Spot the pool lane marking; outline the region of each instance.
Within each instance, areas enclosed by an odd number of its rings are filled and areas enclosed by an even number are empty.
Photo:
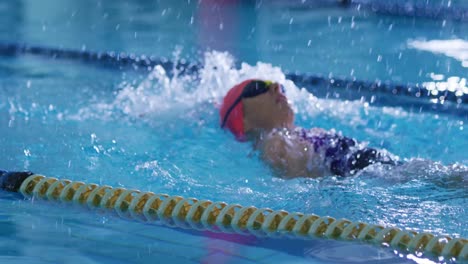
[[[108,51],[102,52],[98,51],[78,50],[29,45],[16,43],[4,43],[0,42],[0,55],[9,56],[15,56],[23,54],[30,54],[55,59],[64,59],[92,63],[103,66],[114,67],[121,69],[131,69],[151,71],[157,65],[161,65],[170,77],[176,72],[180,75],[197,73],[204,66],[200,63],[192,63],[182,60],[175,62],[169,60],[163,57],[159,58],[154,56],[138,55],[131,53]],[[364,92],[388,94],[394,96],[405,96],[417,99],[431,99],[441,103],[450,102],[458,106],[463,105],[468,105],[468,93],[447,90],[441,91],[430,90],[421,84],[407,83],[405,84],[379,80],[373,81],[359,80],[355,78],[337,77],[329,77],[316,74],[289,72],[285,73],[286,78],[292,81],[298,86],[305,86],[310,92],[319,94],[324,89],[314,89],[311,87],[323,86],[334,89],[327,92],[329,93],[334,91],[341,92],[352,92],[359,95]],[[430,105],[438,105],[434,103]]]

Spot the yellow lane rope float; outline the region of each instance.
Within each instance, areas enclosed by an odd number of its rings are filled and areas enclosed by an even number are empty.
[[[18,190],[26,197],[33,197],[52,201],[67,202],[92,208],[99,208],[113,210],[121,217],[150,223],[159,222],[171,227],[178,227],[187,229],[206,230],[217,232],[235,233],[263,237],[272,237],[285,236],[297,238],[323,238],[347,240],[354,240],[383,245],[412,252],[424,252],[429,254],[462,260],[468,260],[468,240],[463,238],[453,238],[446,236],[437,236],[427,233],[419,233],[412,231],[405,231],[395,227],[387,227],[359,222],[353,222],[346,219],[337,219],[330,217],[321,217],[313,214],[291,213],[284,211],[274,211],[270,209],[260,209],[252,206],[246,207],[236,204],[231,205],[223,202],[215,202],[148,192],[111,187],[46,177],[41,175],[31,175],[24,180]]]
[[[207,230],[215,232],[235,233],[263,237],[271,237],[286,236],[298,238],[325,238],[347,240],[355,240],[389,246],[413,252],[423,252],[438,256],[468,260],[468,239],[454,238],[410,231],[406,231],[393,227],[386,227],[341,219],[298,213],[289,213],[285,211],[274,211],[270,209],[260,209],[252,206],[246,207],[236,204],[231,205],[221,202],[215,202],[148,192],[88,184],[66,180],[60,180],[39,175],[31,175],[23,181],[18,191],[26,197],[39,198],[52,201],[67,202],[85,206],[91,209],[96,208],[114,210],[119,216],[149,223],[159,222],[168,226],[188,229]]]

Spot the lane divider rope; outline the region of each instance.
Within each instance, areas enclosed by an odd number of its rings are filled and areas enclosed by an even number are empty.
[[[285,236],[295,238],[322,238],[359,241],[386,246],[396,249],[412,252],[422,252],[437,257],[442,256],[447,259],[456,258],[460,260],[468,260],[468,240],[463,238],[453,238],[446,236],[438,236],[428,233],[420,233],[404,230],[394,227],[387,227],[342,219],[337,219],[327,216],[323,217],[311,214],[291,213],[282,210],[276,211],[266,208],[246,207],[236,204],[230,204],[163,194],[103,186],[47,177],[35,174],[26,178],[22,183],[18,191],[26,197],[73,204],[83,206],[92,209],[105,209],[116,212],[119,217],[150,223],[158,222],[170,227],[178,227],[186,229],[207,230],[214,232],[235,233],[245,235],[253,235],[259,237],[274,237]]]
[[[58,48],[43,46],[36,46],[17,43],[0,43],[0,55],[9,56],[14,56],[20,54],[27,54],[43,56],[53,59],[61,59],[78,60],[86,62],[91,62],[100,64],[104,66],[112,66],[120,68],[128,67],[136,69],[141,69],[150,70],[157,65],[161,65],[166,71],[172,71],[176,69],[181,72],[181,74],[187,73],[188,74],[198,71],[201,65],[188,63],[183,59],[175,63],[163,57],[158,58],[154,56],[138,55],[131,53],[109,51],[103,52],[97,51],[97,52],[84,49],[80,50]]]
[[[125,68],[151,70],[158,64],[170,75],[177,71],[178,74],[193,74],[199,71],[203,66],[201,63],[190,63],[184,60],[173,62],[165,58],[157,58],[153,56],[129,54],[122,52],[96,52],[84,50],[74,50],[58,48],[35,46],[13,43],[0,43],[0,55],[9,56],[15,56],[21,54],[29,54],[43,56],[54,59],[67,59],[93,63],[104,66],[115,67],[121,69]],[[443,91],[437,91],[427,88],[422,84],[409,83],[405,84],[379,80],[373,81],[359,80],[355,78],[350,79],[343,77],[330,77],[314,74],[306,74],[291,72],[286,72],[286,78],[294,82],[296,85],[305,87],[311,92],[316,94],[323,90],[323,86],[334,89],[338,92],[345,91],[351,91],[355,93],[365,92],[386,94],[394,96],[408,96],[415,99],[435,99],[441,102],[450,102],[460,105],[468,104],[468,92],[464,91],[446,89]],[[319,87],[317,90],[312,87]]]

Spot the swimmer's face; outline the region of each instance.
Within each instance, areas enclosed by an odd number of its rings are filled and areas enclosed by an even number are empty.
[[[244,98],[242,102],[244,109],[244,123],[245,131],[248,132],[252,130],[259,129],[270,130],[274,128],[291,127],[294,121],[294,115],[292,109],[288,103],[287,99],[278,83],[272,83],[267,92],[254,97]]]

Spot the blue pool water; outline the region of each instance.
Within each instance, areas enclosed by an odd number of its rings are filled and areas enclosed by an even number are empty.
[[[454,83],[459,87],[466,86],[466,51],[468,27],[460,22],[382,16],[369,12],[332,7],[311,7],[277,1],[269,4],[242,2],[218,4],[190,2],[175,4],[170,1],[105,2],[95,1],[48,1],[39,4],[34,1],[0,2],[0,10],[8,14],[2,18],[0,40],[76,49],[113,50],[166,56],[173,60],[201,61],[205,68],[192,75],[170,76],[160,66],[150,71],[118,70],[80,62],[27,55],[0,58],[0,169],[33,171],[44,175],[189,197],[324,215],[457,237],[468,237],[466,202],[468,195],[468,138],[466,109],[453,107],[458,115],[419,111],[416,99],[413,107],[402,107],[398,104],[374,105],[373,99],[355,100],[318,98],[284,78],[285,71],[296,71],[338,76],[351,76],[365,80],[390,80],[403,83]],[[284,239],[260,239],[189,232],[121,220],[113,216],[40,201],[20,200],[18,196],[2,192],[0,202],[1,260],[22,263],[70,262],[101,263],[149,262],[158,259],[185,263],[196,262],[319,262],[423,262],[426,257],[361,244],[319,240],[295,241]],[[217,103],[232,84],[249,77],[263,77],[282,82],[296,113],[298,126],[333,129],[394,153],[408,163],[396,168],[374,166],[351,178],[298,179],[286,181],[275,177],[248,144],[240,144],[218,127]],[[463,43],[461,49],[435,50],[434,39],[451,47],[455,41]],[[462,0],[454,5],[466,6]]]

